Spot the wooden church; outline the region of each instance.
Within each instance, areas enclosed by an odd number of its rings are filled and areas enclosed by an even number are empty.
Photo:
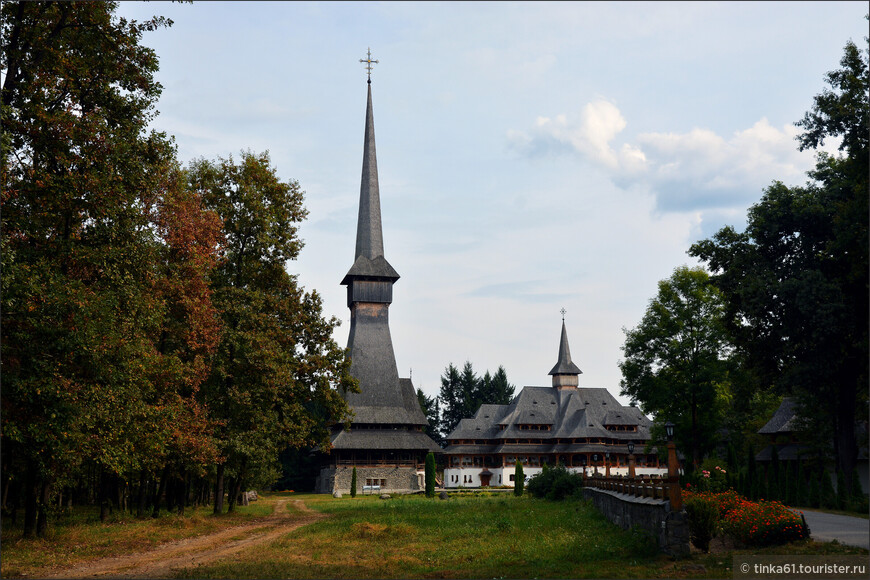
[[[441,453],[441,449],[422,429],[429,424],[421,409],[411,379],[399,377],[389,326],[389,307],[392,302],[393,285],[400,277],[384,256],[370,75],[372,62],[370,52],[365,62],[369,71],[361,186],[354,262],[340,284],[347,286],[347,302],[351,317],[348,347],[351,363],[351,374],[359,381],[360,393],[347,393],[346,399],[354,414],[350,430],[345,430],[342,424],[333,425],[331,437],[332,452],[325,456],[316,485],[316,491],[323,493],[349,493],[353,468],[357,469],[357,487],[384,492],[409,492],[424,489],[424,463],[427,452]]]

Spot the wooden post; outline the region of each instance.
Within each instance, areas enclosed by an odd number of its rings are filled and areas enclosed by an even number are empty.
[[[675,444],[672,440],[667,443],[668,451],[668,473],[669,487],[668,494],[672,511],[681,511],[682,507],[682,501],[679,483],[679,465],[676,454]]]
[[[634,454],[630,454],[629,457],[629,471],[628,475],[632,479],[636,477],[635,466],[635,458]]]

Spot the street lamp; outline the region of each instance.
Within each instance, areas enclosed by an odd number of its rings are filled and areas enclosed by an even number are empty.
[[[628,441],[627,446],[629,454],[629,471],[628,476],[633,479],[636,475],[635,470],[635,459],[634,455],[635,443],[632,441]]]
[[[610,451],[606,451],[605,454],[606,473],[606,477],[610,478],[610,455],[611,455]]]
[[[675,425],[671,422],[669,421],[665,423],[665,427],[667,439],[669,441],[673,441],[674,433],[674,429]]]

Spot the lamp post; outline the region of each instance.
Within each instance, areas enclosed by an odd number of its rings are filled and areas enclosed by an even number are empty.
[[[598,473],[597,469],[598,465],[597,466],[599,459],[597,453],[592,456],[593,463],[593,467],[594,475],[597,475]]]
[[[606,477],[609,478],[610,476],[610,451],[606,451],[605,454],[605,461]]]
[[[629,465],[629,471],[628,475],[632,479],[636,477],[635,468],[635,458],[634,453],[635,443],[632,441],[628,441],[627,446],[629,455],[628,459]]]
[[[668,443],[667,442],[668,454],[668,470],[669,492],[669,498],[672,510],[679,511],[682,509],[682,500],[679,485],[679,466],[676,454],[675,444],[673,440],[674,434],[674,424],[668,421],[665,426]]]

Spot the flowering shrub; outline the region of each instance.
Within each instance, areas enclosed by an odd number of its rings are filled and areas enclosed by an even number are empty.
[[[686,503],[695,502],[715,503],[719,509],[719,521],[722,531],[729,534],[736,540],[750,546],[762,546],[780,544],[806,538],[809,534],[800,517],[778,501],[764,501],[754,502],[747,500],[732,490],[723,493],[699,492],[688,488],[682,493]]]
[[[691,540],[694,545],[706,553],[709,549],[710,542],[717,532],[717,524],[720,518],[718,504],[707,494],[697,494],[685,501],[685,507],[689,520]]]
[[[768,501],[752,502],[744,500],[728,513],[723,520],[723,529],[739,541],[747,545],[762,546],[786,543],[808,537],[808,532],[800,517],[778,501]]]
[[[696,479],[697,486],[702,491],[706,491],[719,492],[724,491],[728,488],[727,473],[724,469],[717,465],[710,469],[702,469],[699,476]]]

